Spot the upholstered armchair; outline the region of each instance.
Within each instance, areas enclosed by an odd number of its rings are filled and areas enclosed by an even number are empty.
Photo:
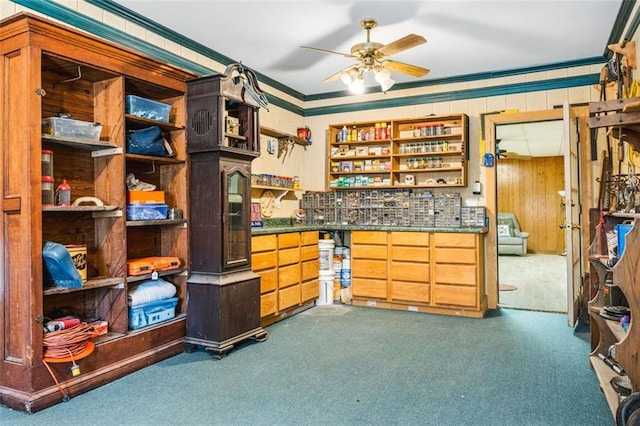
[[[498,246],[498,254],[501,255],[506,254],[523,256],[527,254],[527,240],[530,233],[521,231],[518,221],[514,213],[505,212],[503,213],[498,213],[497,222]]]

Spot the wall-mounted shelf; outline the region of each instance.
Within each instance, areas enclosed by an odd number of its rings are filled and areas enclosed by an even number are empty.
[[[468,117],[464,114],[449,114],[451,115],[390,120],[378,122],[366,122],[333,124],[329,126],[328,133],[329,156],[328,161],[328,186],[333,189],[410,187],[419,188],[452,187],[467,187],[468,139]]]

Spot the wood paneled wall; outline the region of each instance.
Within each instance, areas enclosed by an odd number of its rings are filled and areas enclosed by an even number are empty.
[[[522,230],[530,233],[528,244],[528,251],[538,253],[562,253],[565,247],[564,232],[558,226],[564,223],[564,211],[560,204],[562,200],[557,191],[564,190],[564,157],[535,157],[529,160],[516,160],[500,159],[497,163],[497,203],[499,212],[514,212],[518,219]]]

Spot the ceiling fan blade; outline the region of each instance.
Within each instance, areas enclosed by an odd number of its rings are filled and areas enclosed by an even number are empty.
[[[341,76],[343,72],[347,72],[352,69],[356,69],[360,66],[356,64],[348,67],[324,79],[324,82],[332,82],[338,80]]]
[[[522,155],[515,152],[513,152],[502,150],[498,150],[498,154],[501,158],[515,160],[531,160],[533,156],[527,155]]]
[[[400,62],[391,60],[386,60],[381,63],[383,67],[388,69],[394,71],[410,75],[416,77],[422,77],[428,74],[430,70],[428,69]]]
[[[307,49],[320,52],[322,53],[339,55],[345,57],[349,58],[353,58],[354,56],[353,55],[329,50],[323,49],[307,46],[298,46],[301,48]]]
[[[378,49],[378,52],[385,56],[389,56],[400,52],[417,46],[426,43],[426,39],[424,37],[414,34],[409,34]]]

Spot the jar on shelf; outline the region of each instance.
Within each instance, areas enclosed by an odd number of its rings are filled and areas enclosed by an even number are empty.
[[[41,176],[54,176],[53,169],[53,151],[44,149],[41,152]]]
[[[42,176],[41,180],[42,192],[42,206],[50,206],[54,205],[55,201],[54,178],[51,176]]]

